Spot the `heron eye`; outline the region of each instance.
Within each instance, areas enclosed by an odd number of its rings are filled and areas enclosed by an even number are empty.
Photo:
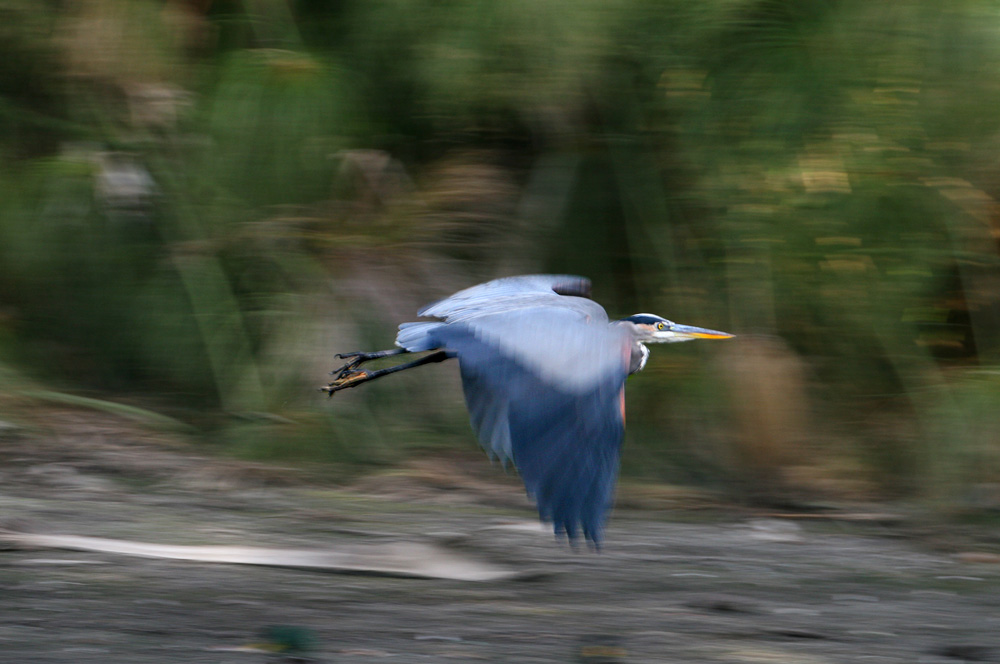
[[[663,331],[667,329],[667,328],[666,324],[661,322],[657,324],[657,329],[661,331]]]

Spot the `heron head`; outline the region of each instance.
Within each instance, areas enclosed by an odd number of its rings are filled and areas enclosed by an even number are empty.
[[[686,325],[682,325],[652,314],[642,313],[625,318],[620,322],[628,322],[633,324],[635,340],[641,343],[673,343],[699,339],[724,339],[733,337],[734,335],[724,332]]]

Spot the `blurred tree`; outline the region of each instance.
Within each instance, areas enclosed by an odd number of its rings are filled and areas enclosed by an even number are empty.
[[[726,371],[693,347],[669,354],[638,378],[626,470],[653,478],[727,482],[735,477],[788,491],[796,476],[818,485],[824,473],[899,491],[926,487],[943,496],[965,483],[1000,482],[991,460],[1000,444],[984,403],[995,390],[1000,314],[998,257],[1000,176],[994,155],[1000,134],[999,15],[988,3],[863,2],[858,0],[559,1],[299,0],[283,3],[218,0],[36,2],[0,0],[0,358],[97,388],[170,395],[173,401],[242,415],[225,437],[249,453],[277,454],[276,436],[294,441],[295,454],[386,458],[387,441],[467,440],[462,419],[427,406],[455,392],[454,383],[435,388],[415,376],[332,405],[311,402],[308,394],[333,350],[390,341],[386,330],[422,302],[501,272],[562,271],[586,273],[611,309],[664,311],[676,318],[767,337],[737,358],[739,376],[760,375],[770,395],[800,394],[794,413],[754,421],[747,410],[785,414],[784,403],[746,399]],[[412,415],[391,425],[337,419],[343,408],[367,410],[377,399]],[[279,435],[264,411],[301,425]],[[354,446],[350,426],[365,427],[369,448]],[[671,387],[678,375],[694,387],[680,395]]]

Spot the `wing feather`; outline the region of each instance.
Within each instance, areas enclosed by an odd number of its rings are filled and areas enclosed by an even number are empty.
[[[440,338],[457,325],[468,331],[478,340],[498,353],[515,360],[534,373],[538,380],[552,387],[573,393],[581,394],[590,390],[604,377],[620,370],[623,355],[620,350],[628,341],[625,329],[610,325],[606,320],[597,320],[578,310],[535,305],[530,307],[478,316],[459,323],[447,324],[435,332],[435,337]]]
[[[542,519],[553,522],[557,532],[564,532],[571,538],[576,536],[578,527],[586,538],[600,542],[605,516],[611,507],[617,478],[624,425],[618,412],[615,381],[608,381],[582,397],[560,393],[548,393],[545,400],[537,399],[520,400],[511,408],[510,425],[515,461],[529,493],[536,500]]]
[[[450,323],[459,322],[480,316],[544,304],[551,307],[579,310],[595,318],[608,319],[601,305],[590,300],[591,284],[587,278],[568,275],[527,275],[498,279],[471,287],[425,307],[419,311],[417,315],[441,318]]]
[[[408,322],[400,325],[395,344],[411,352],[422,352],[437,347],[433,333],[440,325],[469,321],[500,314],[507,314],[529,308],[545,307],[550,310],[574,312],[590,321],[608,321],[607,314],[599,304],[590,300],[591,282],[583,277],[568,275],[528,275],[497,279],[465,289],[421,309],[417,315],[438,318],[445,322]],[[511,337],[508,343],[515,344],[520,337]]]
[[[437,343],[458,356],[470,419],[482,445],[495,458],[514,461],[529,494],[536,501],[541,517],[572,538],[581,530],[584,537],[599,542],[605,517],[612,503],[624,430],[620,398],[627,372],[628,339],[623,331],[604,322],[588,321],[571,311],[556,311],[537,307],[437,327],[431,332]],[[523,346],[506,343],[511,336],[538,340],[543,333],[558,340],[541,354],[526,353]],[[585,370],[586,380],[559,382],[574,365]]]

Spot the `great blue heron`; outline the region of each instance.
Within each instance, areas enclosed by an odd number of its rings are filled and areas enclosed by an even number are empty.
[[[624,385],[627,376],[643,369],[650,353],[645,344],[729,338],[729,333],[677,324],[653,314],[638,314],[612,322],[602,307],[590,299],[591,281],[579,276],[530,275],[498,279],[460,291],[419,311],[417,315],[435,317],[436,321],[402,323],[393,350],[339,354],[350,361],[332,373],[336,379],[323,389],[331,393],[416,366],[457,358],[473,429],[491,458],[515,464],[544,521],[552,521],[556,532],[574,539],[578,531],[598,545],[606,515],[612,502],[625,426]],[[436,351],[406,364],[371,371],[360,368],[363,363],[379,358],[428,351]]]

